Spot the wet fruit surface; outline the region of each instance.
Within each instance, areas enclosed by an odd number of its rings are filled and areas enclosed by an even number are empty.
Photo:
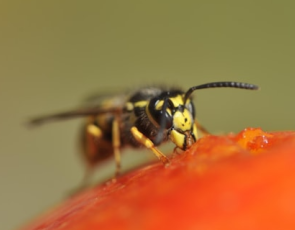
[[[120,177],[116,182],[112,182],[89,189],[66,201],[56,209],[46,214],[22,229],[134,229],[275,229],[295,229],[295,132],[279,132],[267,133],[260,129],[248,128],[236,135],[218,136],[206,136],[193,145],[191,149],[183,153],[174,155],[169,166],[165,167],[159,162],[136,170]]]

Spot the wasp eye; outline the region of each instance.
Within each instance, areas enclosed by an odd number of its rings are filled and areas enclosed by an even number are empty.
[[[168,107],[166,108],[163,106],[159,107],[158,104],[161,103],[164,105],[163,100],[159,100],[158,98],[155,98],[151,100],[148,107],[148,110],[150,114],[156,123],[161,127],[163,126],[164,127],[167,129],[171,128],[173,120],[173,118],[171,114],[168,110]]]
[[[190,103],[186,104],[186,107],[190,113],[191,113],[193,118],[195,118],[195,108],[193,103],[192,102],[188,102]]]

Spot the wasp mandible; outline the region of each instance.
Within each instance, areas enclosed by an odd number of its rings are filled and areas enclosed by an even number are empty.
[[[82,153],[91,170],[98,163],[114,155],[116,163],[116,176],[120,171],[120,152],[122,148],[129,145],[135,147],[144,146],[152,151],[164,165],[170,161],[157,147],[164,142],[171,140],[179,149],[184,150],[188,149],[198,140],[198,126],[195,117],[195,108],[191,96],[195,90],[210,88],[227,87],[256,90],[260,87],[252,84],[236,82],[213,82],[191,87],[186,92],[179,89],[165,89],[158,87],[148,87],[142,88],[129,95],[119,95],[111,97],[94,106],[41,117],[31,120],[29,124],[38,125],[49,121],[79,117],[87,117],[87,121],[83,128],[82,143],[83,149]]]

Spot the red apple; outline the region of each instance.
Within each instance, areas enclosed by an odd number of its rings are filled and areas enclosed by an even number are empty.
[[[64,202],[61,206],[34,221],[23,229],[37,230],[42,229],[89,230],[96,229],[183,229],[209,230],[216,229],[243,229],[247,230],[258,229],[295,229],[295,132],[281,132],[267,133],[259,129],[248,128],[236,135],[218,136],[207,136],[200,139],[187,151],[173,157],[169,166],[165,167],[159,162],[136,170],[120,177],[116,182],[112,182],[89,189]]]

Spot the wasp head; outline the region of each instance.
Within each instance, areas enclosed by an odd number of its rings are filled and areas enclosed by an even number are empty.
[[[153,121],[159,128],[158,134],[153,142],[157,145],[160,144],[163,139],[164,130],[167,130],[167,135],[170,140],[180,149],[184,150],[190,147],[196,140],[197,135],[197,131],[196,126],[194,120],[195,112],[193,104],[188,98],[184,104],[184,94],[179,91],[166,92],[155,98],[150,101],[148,108],[149,113]]]
[[[195,113],[194,106],[190,99],[192,93],[196,90],[204,89],[209,88],[214,88],[227,87],[244,89],[255,90],[259,89],[259,87],[255,85],[247,83],[237,82],[213,82],[191,87],[184,93],[180,91],[175,90],[169,91],[164,92],[151,100],[148,106],[148,112],[149,116],[156,127],[159,127],[158,133],[155,139],[154,138],[154,143],[157,145],[161,143],[163,139],[164,130],[167,129],[167,135],[177,147],[183,150],[188,148],[196,141],[197,135],[197,129],[194,121]]]

